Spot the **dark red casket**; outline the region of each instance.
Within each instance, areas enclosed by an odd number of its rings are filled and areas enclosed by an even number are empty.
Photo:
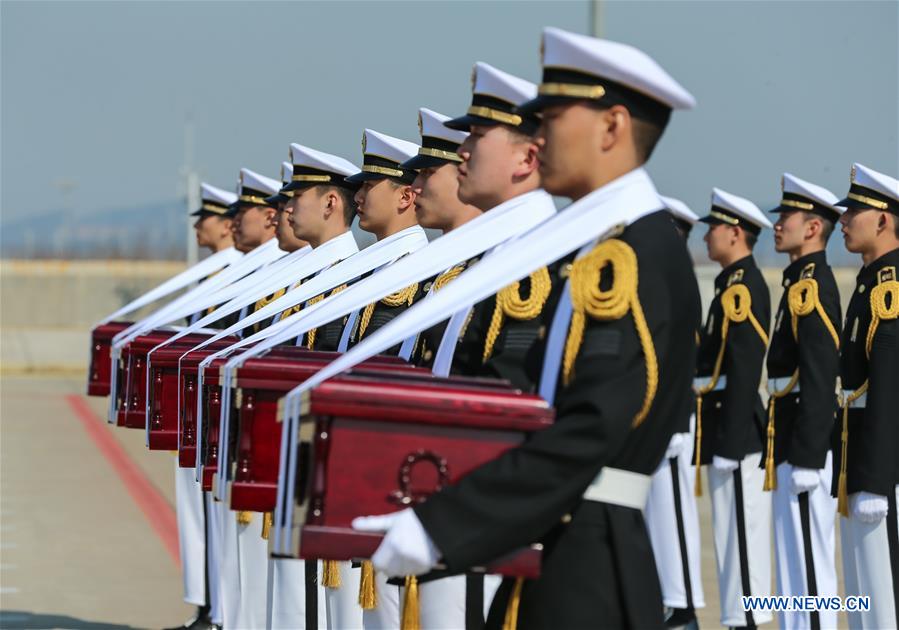
[[[192,343],[183,344],[179,341],[156,351],[150,357],[149,367],[151,375],[148,406],[151,412],[148,435],[148,446],[150,450],[179,450],[179,434],[178,399],[179,395],[178,364],[180,357],[192,349],[196,345]],[[235,343],[238,337],[226,337],[211,344],[201,350],[205,356]],[[191,418],[195,413],[196,400],[194,395],[193,400],[194,408],[190,410]],[[188,410],[182,405],[181,409],[182,415]],[[194,366],[193,373],[195,379],[196,370]],[[196,463],[192,461],[190,467]]]
[[[108,396],[110,392],[111,364],[111,348],[113,336],[132,325],[132,322],[109,322],[100,325],[93,329],[91,336],[90,365],[88,374],[87,395],[92,396]]]
[[[232,509],[266,512],[275,510],[281,437],[281,424],[278,415],[278,401],[288,392],[338,357],[339,353],[310,351],[297,348],[280,348],[265,356],[248,360],[238,369],[234,383],[237,388],[235,405],[238,410],[236,426],[236,442],[230,486],[230,505]],[[375,357],[359,365],[355,371],[382,373],[395,372],[430,374],[427,370],[415,367],[396,357]]]
[[[177,331],[165,330],[154,330],[133,340],[123,348],[120,357],[122,366],[117,388],[117,425],[129,428],[146,429],[146,362],[149,351],[174,336]],[[194,333],[179,339],[179,343],[192,347],[208,339],[208,335]]]
[[[301,558],[344,560],[371,558],[383,536],[353,530],[350,523],[356,516],[382,514],[397,511],[421,501],[443,486],[454,483],[469,472],[522,442],[529,433],[548,427],[554,420],[554,410],[539,396],[522,393],[503,382],[484,379],[432,378],[428,380],[349,375],[330,380],[312,391],[308,399],[311,418],[315,421],[313,455],[300,463],[297,500],[307,515],[300,536],[299,554]],[[539,573],[540,551],[533,547],[516,552],[487,566],[488,572],[535,578]]]

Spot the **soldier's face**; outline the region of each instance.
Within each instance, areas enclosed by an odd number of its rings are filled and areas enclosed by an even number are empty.
[[[223,217],[207,214],[200,216],[194,224],[195,233],[198,246],[214,248],[222,239],[227,238],[231,231],[231,220]]]
[[[285,211],[286,203],[279,203],[279,209],[274,215],[272,221],[275,228],[276,237],[278,241],[280,249],[290,252],[294,251],[306,245],[306,242],[296,238],[292,227],[288,220],[288,216]]]
[[[314,186],[306,188],[295,190],[292,197],[285,205],[285,218],[296,238],[306,240],[317,240],[317,235],[321,233],[324,223],[325,195],[320,195]]]
[[[849,208],[840,217],[841,230],[847,250],[854,253],[862,253],[870,249],[876,240],[881,226],[884,221],[880,216],[884,213],[868,208]]]
[[[266,206],[251,206],[240,211],[235,218],[234,238],[236,247],[241,251],[247,252],[262,244],[270,234],[272,230],[272,216],[274,210]]]
[[[539,167],[543,188],[552,194],[578,199],[595,187],[591,181],[592,170],[596,169],[598,153],[604,148],[604,124],[601,111],[576,102],[549,107],[542,112],[542,124],[537,136]]]
[[[711,224],[704,238],[707,248],[709,258],[714,261],[720,262],[727,259],[727,255],[736,243],[737,237],[735,229],[730,226],[723,224]]]
[[[504,194],[511,182],[517,178],[522,164],[527,161],[528,151],[532,150],[533,144],[528,138],[520,137],[503,125],[493,125],[487,126],[475,125],[470,128],[470,133],[457,152],[464,160],[457,170],[458,197],[463,203],[472,205],[485,211],[504,201]]]
[[[804,244],[808,230],[806,218],[804,213],[800,211],[791,211],[789,212],[781,212],[774,226],[774,231],[775,249],[779,252],[791,252],[798,249]]]
[[[458,174],[458,167],[450,162],[439,166],[421,169],[412,186],[413,190],[416,194],[415,203],[415,211],[418,222],[422,227],[444,230],[452,224],[451,218],[448,211],[458,206],[459,183],[457,178]]]
[[[395,217],[400,203],[400,199],[404,186],[395,186],[387,178],[364,182],[354,197],[357,204],[357,213],[360,228],[377,235],[389,226]]]

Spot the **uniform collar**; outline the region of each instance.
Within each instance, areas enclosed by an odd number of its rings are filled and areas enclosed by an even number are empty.
[[[753,255],[751,254],[732,263],[723,269],[715,278],[715,286],[720,288],[726,285],[733,272],[743,269],[755,268],[756,264]]]
[[[814,263],[816,267],[821,266],[825,266],[827,263],[825,250],[820,250],[801,257],[790,263],[783,271],[783,280],[793,282],[799,279],[800,274],[805,267],[811,263]]]
[[[878,271],[883,268],[889,266],[894,266],[899,268],[899,247],[886,253],[866,266],[862,267],[857,276],[857,281],[867,280],[875,278]]]

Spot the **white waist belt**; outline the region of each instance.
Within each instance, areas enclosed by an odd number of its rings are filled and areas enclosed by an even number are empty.
[[[604,467],[582,495],[585,500],[601,502],[635,509],[644,510],[651,484],[651,476],[609,467]]]
[[[768,390],[769,394],[773,394],[775,392],[779,392],[788,386],[793,377],[777,377],[777,378],[768,378]],[[799,381],[798,378],[793,388],[785,393],[794,393],[799,392]]]
[[[693,384],[693,388],[697,391],[707,386],[711,382],[712,376],[694,377]],[[721,391],[726,388],[727,380],[726,375],[720,375],[712,391]]]
[[[847,405],[850,408],[865,408],[866,404],[867,392],[866,392]],[[856,390],[846,390],[844,389],[842,393],[844,401],[848,399]]]

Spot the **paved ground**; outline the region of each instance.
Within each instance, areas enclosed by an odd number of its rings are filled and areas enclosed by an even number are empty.
[[[0,561],[0,628],[73,628],[77,629],[158,628],[173,625],[188,617],[191,609],[182,602],[173,507],[173,467],[171,454],[146,451],[142,431],[115,429],[101,421],[106,400],[82,396],[83,378],[61,376],[3,376],[0,389]],[[700,625],[706,628],[719,628],[713,550],[710,534],[710,510],[707,495],[699,503],[703,542],[703,578],[707,607],[700,611]]]
[[[4,376],[0,385],[0,577],[0,628],[159,628],[173,625],[188,617],[191,609],[181,601],[180,573],[176,563],[177,537],[172,555],[170,534],[167,546],[151,522],[164,531],[172,525],[173,468],[170,454],[146,452],[141,431],[114,430],[100,422],[104,400],[82,397],[82,378]],[[123,465],[132,467],[129,485],[122,482]],[[152,510],[153,522],[143,510]]]

